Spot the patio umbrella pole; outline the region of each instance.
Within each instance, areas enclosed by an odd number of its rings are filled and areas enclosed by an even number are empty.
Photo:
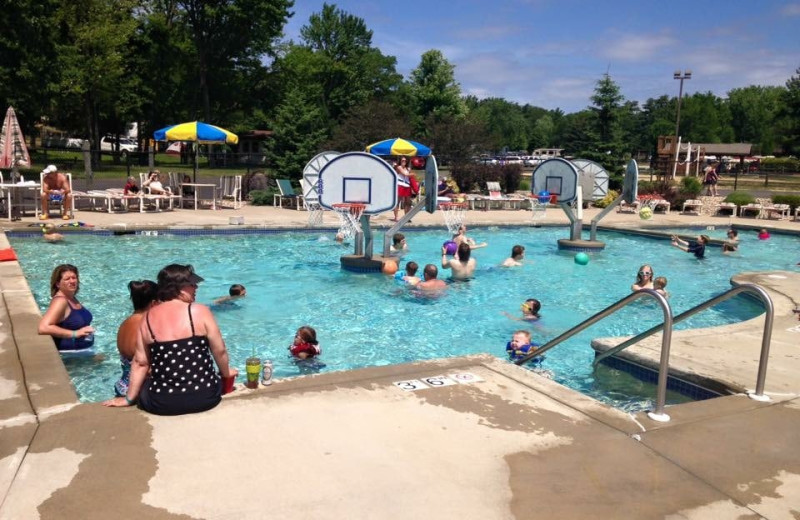
[[[196,173],[197,175],[198,165],[199,143],[194,143],[195,151],[194,158],[193,179],[193,183],[197,184]]]

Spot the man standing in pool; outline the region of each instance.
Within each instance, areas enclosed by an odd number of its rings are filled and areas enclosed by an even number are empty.
[[[444,281],[437,278],[438,274],[438,270],[436,266],[432,264],[427,264],[425,267],[423,272],[424,280],[415,285],[415,288],[430,291],[446,289],[447,285]]]
[[[699,235],[694,243],[690,243],[681,239],[675,235],[672,235],[671,239],[672,239],[671,245],[680,249],[686,252],[693,253],[697,259],[703,259],[706,245],[709,243],[710,239],[707,235]]]
[[[457,252],[454,258],[448,260],[446,247],[442,247],[442,263],[441,265],[443,269],[451,269],[452,272],[451,277],[456,280],[466,280],[472,278],[476,267],[476,262],[474,258],[471,258],[471,246],[466,242],[461,242],[458,247]]]

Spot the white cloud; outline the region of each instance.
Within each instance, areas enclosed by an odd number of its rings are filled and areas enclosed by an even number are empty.
[[[658,54],[664,53],[676,45],[676,41],[674,37],[664,34],[659,35],[624,35],[616,38],[611,36],[609,41],[601,51],[601,55],[607,58],[625,61],[640,61],[648,59]]]
[[[791,4],[786,4],[781,10],[781,14],[785,16],[800,16],[800,3],[795,3]]]

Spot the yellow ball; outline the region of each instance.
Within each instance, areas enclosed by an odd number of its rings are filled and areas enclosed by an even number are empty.
[[[649,207],[645,206],[639,211],[639,215],[641,219],[646,220],[650,220],[653,216],[653,210]]]

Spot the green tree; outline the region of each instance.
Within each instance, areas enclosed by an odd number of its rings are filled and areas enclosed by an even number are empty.
[[[786,89],[783,94],[782,99],[783,105],[780,111],[781,140],[785,152],[795,155],[800,155],[800,67],[798,67],[794,75],[787,80],[786,85]]]
[[[549,115],[545,115],[536,120],[533,127],[529,143],[529,148],[531,151],[537,148],[549,148],[554,142],[555,124],[552,117]]]
[[[466,109],[464,102],[461,98],[461,89],[454,76],[454,66],[447,61],[439,50],[430,50],[423,53],[420,63],[410,74],[410,94],[414,113],[420,126],[419,130],[423,130],[422,123],[427,120],[429,116],[453,116],[457,117],[465,115]]]
[[[775,144],[774,126],[784,88],[778,87],[749,86],[744,88],[734,89],[728,92],[728,102],[734,134],[734,139],[738,142],[747,142],[754,143],[759,153],[764,154],[771,154]]]
[[[193,41],[196,74],[203,118],[212,122],[212,91],[217,99],[230,95],[228,80],[234,80],[241,77],[243,71],[260,70],[262,58],[272,54],[276,37],[280,36],[289,15],[289,10],[294,4],[293,0],[178,0],[177,4],[183,11],[179,14]],[[174,4],[168,2],[167,7],[171,8]]]
[[[432,149],[440,164],[464,163],[488,146],[487,132],[483,121],[472,113],[463,117],[451,115],[436,116],[431,115],[426,123],[428,137],[426,142]]]
[[[498,150],[505,148],[509,150],[516,150],[527,149],[530,137],[528,118],[526,119],[520,106],[500,98],[489,98],[480,101],[477,107],[472,112],[482,121],[490,137],[489,144],[493,149]]]
[[[733,141],[733,131],[730,125],[730,113],[726,103],[711,92],[697,93],[684,99],[682,105],[680,129],[683,142],[721,143]]]
[[[373,97],[384,99],[397,89],[403,78],[395,70],[396,58],[384,56],[377,48],[372,46],[372,33],[361,18],[354,16],[326,3],[320,13],[312,14],[307,25],[301,27],[302,47],[292,47],[283,65],[295,87],[303,89],[314,98],[318,99],[326,117],[332,122],[337,121],[353,107],[363,104]]]
[[[407,136],[411,134],[411,125],[406,115],[390,103],[373,99],[362,105],[354,106],[346,115],[341,124],[336,127],[332,137],[326,144],[326,148],[342,151],[353,151],[364,150],[368,144],[387,138],[399,136]]]
[[[624,102],[624,97],[621,93],[619,86],[611,79],[610,75],[606,73],[597,83],[592,98],[593,106],[589,109],[595,114],[596,120],[597,148],[609,150],[614,154],[619,154],[622,148],[620,123],[622,102]]]
[[[327,135],[323,114],[317,105],[305,98],[304,94],[297,89],[292,89],[287,94],[284,100],[277,108],[275,117],[272,122],[273,138],[267,142],[267,156],[274,169],[276,176],[298,179],[302,176],[302,171],[305,165],[320,149],[320,145],[325,139]]]
[[[54,40],[57,32],[51,29],[57,25],[52,16],[58,3],[54,0],[20,0],[7,4],[0,10],[0,77],[0,106],[4,112],[9,105],[14,106],[25,137],[33,137],[34,124],[43,116],[50,115],[46,109],[54,93],[53,82],[57,82],[58,70],[52,66],[56,59]]]

